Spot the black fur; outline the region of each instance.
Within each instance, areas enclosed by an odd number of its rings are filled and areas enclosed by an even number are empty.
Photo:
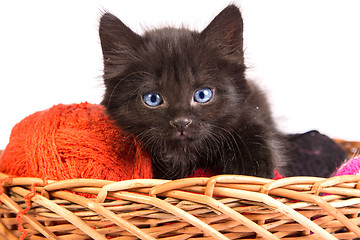
[[[154,177],[172,179],[185,177],[192,174],[194,168],[213,169],[219,173],[252,175],[273,178],[273,172],[281,157],[281,142],[280,135],[276,129],[265,96],[255,85],[246,79],[243,48],[243,24],[239,9],[233,5],[226,7],[202,32],[191,31],[187,29],[164,28],[148,31],[141,36],[133,32],[117,18],[109,13],[105,13],[101,18],[99,30],[104,60],[104,78],[106,90],[102,104],[106,107],[109,114],[123,130],[136,136],[151,153],[154,169]],[[201,88],[213,89],[213,98],[207,103],[194,102],[194,93]],[[154,107],[147,106],[142,98],[145,93],[157,93],[164,99],[161,105]]]

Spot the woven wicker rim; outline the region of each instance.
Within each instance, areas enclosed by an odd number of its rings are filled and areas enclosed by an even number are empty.
[[[31,205],[40,206],[56,215],[55,221],[62,219],[73,225],[82,232],[71,236],[67,233],[67,239],[85,239],[84,234],[94,239],[107,239],[103,229],[99,230],[95,229],[79,216],[80,208],[85,208],[93,213],[110,222],[134,237],[142,239],[193,239],[180,234],[166,237],[166,234],[143,229],[129,220],[141,217],[136,211],[129,213],[122,213],[111,210],[111,201],[124,201],[148,206],[147,210],[142,209],[137,211],[159,211],[154,215],[166,213],[176,219],[177,223],[160,226],[163,232],[166,227],[171,228],[183,222],[197,230],[197,234],[202,233],[204,239],[240,239],[243,233],[221,231],[218,226],[208,219],[200,217],[193,212],[202,207],[215,217],[220,215],[224,219],[229,219],[246,229],[247,234],[252,231],[256,233],[256,237],[267,239],[279,239],[295,233],[289,231],[274,231],[283,224],[296,223],[304,228],[300,239],[316,239],[315,236],[324,239],[335,239],[340,236],[360,237],[360,220],[357,216],[360,212],[360,193],[359,187],[360,176],[340,176],[327,179],[314,177],[295,177],[273,180],[247,176],[229,175],[222,175],[209,178],[190,178],[171,181],[152,179],[140,179],[117,182],[89,179],[76,179],[60,181],[44,181],[38,178],[10,178],[4,174],[0,174],[5,191],[0,196],[3,213],[18,213],[24,209],[18,201],[19,196],[24,198],[32,194],[32,187],[38,194],[31,196]],[[62,239],[51,231],[54,224],[45,225],[41,217],[31,214],[29,212],[22,215],[32,239],[43,239],[39,235],[52,239]],[[20,234],[1,223],[0,232],[9,239],[16,239]],[[281,215],[283,219],[267,222],[267,218],[261,218],[260,209],[274,215]],[[246,212],[239,212],[237,208],[233,208],[228,204],[237,202],[247,203]],[[56,202],[65,200],[81,207],[72,211]],[[310,211],[321,211],[319,219],[309,218],[304,212],[311,215]],[[324,228],[318,224],[328,218],[333,226]],[[86,198],[73,193],[94,194],[95,198]],[[338,230],[344,228],[348,229],[346,233],[334,233]],[[118,236],[113,239],[134,239]],[[125,217],[132,214],[137,217],[130,218]],[[286,239],[298,239],[294,237]]]
[[[2,203],[0,207],[0,240],[29,239],[33,240],[54,239],[78,240],[87,239],[114,239],[118,240],[143,239],[164,239],[168,240],[205,239],[283,239],[291,240],[306,239],[351,239],[360,238],[360,176],[340,176],[326,179],[314,177],[294,177],[275,180],[247,176],[223,175],[207,178],[192,178],[176,180],[137,179],[118,182],[89,179],[76,179],[60,181],[46,180],[37,178],[21,177],[12,178],[0,172],[0,199]],[[360,143],[335,139],[345,150],[350,158],[359,153]],[[92,194],[86,197],[78,194]]]

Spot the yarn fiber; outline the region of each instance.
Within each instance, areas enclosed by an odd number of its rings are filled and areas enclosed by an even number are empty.
[[[148,153],[142,150],[141,146],[133,137],[126,134],[117,127],[114,122],[106,115],[104,107],[86,102],[81,104],[61,105],[56,105],[49,109],[32,114],[14,126],[11,133],[10,140],[0,159],[0,171],[9,175],[46,178],[56,180],[79,178],[103,179],[117,181],[136,178],[152,178],[151,160]]]

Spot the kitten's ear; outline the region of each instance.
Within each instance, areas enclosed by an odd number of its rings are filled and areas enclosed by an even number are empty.
[[[202,40],[209,44],[214,46],[221,50],[224,56],[234,57],[243,61],[243,22],[242,17],[240,11],[238,7],[234,5],[229,5],[215,17],[209,25],[201,32],[200,36]]]
[[[101,43],[104,61],[105,65],[107,64],[111,64],[113,60],[124,54],[137,48],[141,44],[142,40],[141,36],[135,33],[122,22],[115,16],[109,13],[105,13],[100,19],[99,32]]]

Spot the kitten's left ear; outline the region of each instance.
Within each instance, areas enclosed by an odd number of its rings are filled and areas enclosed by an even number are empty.
[[[134,49],[138,48],[142,41],[142,37],[135,33],[121,21],[115,16],[109,13],[105,13],[101,18],[99,28],[99,32],[103,54],[104,62],[106,66],[112,58],[117,58],[120,56],[126,58]]]
[[[215,17],[212,21],[200,34],[201,40],[221,50],[224,56],[229,56],[234,57],[243,61],[243,22],[242,17],[240,11],[238,7],[234,5],[229,5]]]

